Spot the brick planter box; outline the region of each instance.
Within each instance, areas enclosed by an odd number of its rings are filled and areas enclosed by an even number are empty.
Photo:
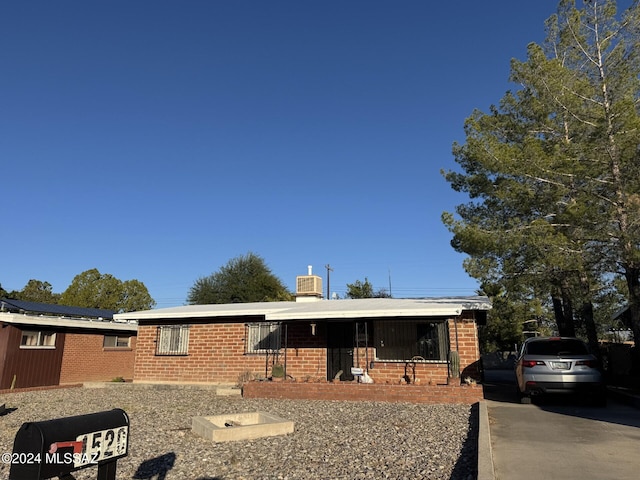
[[[324,400],[394,402],[436,404],[473,404],[483,400],[483,390],[481,385],[416,385],[412,384],[402,385],[349,383],[345,382],[328,383],[279,382],[255,381],[244,384],[242,391],[243,397],[248,398],[291,399]]]

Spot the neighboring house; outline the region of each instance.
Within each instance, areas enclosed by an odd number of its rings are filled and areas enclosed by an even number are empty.
[[[132,379],[137,327],[135,323],[113,321],[113,311],[108,310],[74,307],[8,299],[0,299],[0,389],[19,388],[99,381],[109,381],[117,377]]]
[[[628,342],[634,342],[633,334],[631,322],[631,316],[630,307],[626,305],[613,314],[612,318],[613,322],[617,325],[618,328],[612,328],[612,333],[620,338],[621,341]]]
[[[273,365],[282,365],[288,377],[300,380],[353,380],[360,368],[377,383],[396,383],[446,384],[450,375],[450,350],[459,351],[461,376],[477,376],[479,355],[477,323],[486,321],[486,313],[491,307],[487,297],[463,297],[408,299],[376,298],[353,300],[322,300],[322,282],[318,276],[297,277],[297,301],[236,304],[194,305],[117,314],[113,318],[125,321],[136,321],[138,325],[134,382],[217,383],[234,383],[243,377],[271,377]]]

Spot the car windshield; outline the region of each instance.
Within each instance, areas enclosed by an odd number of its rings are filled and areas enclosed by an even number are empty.
[[[586,355],[589,353],[585,344],[579,340],[565,339],[557,339],[559,340],[538,341],[530,343],[527,348],[527,354],[536,355],[551,355],[555,356],[562,355]]]

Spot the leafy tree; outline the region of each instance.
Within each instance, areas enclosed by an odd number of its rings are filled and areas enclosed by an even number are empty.
[[[389,298],[390,296],[385,289],[380,289],[374,292],[373,286],[365,276],[365,281],[356,280],[353,284],[347,284],[346,298],[354,299],[369,298]]]
[[[274,275],[260,256],[250,253],[232,259],[218,271],[209,276],[197,279],[189,291],[187,302],[191,304],[211,304],[286,301],[293,298],[280,279]]]
[[[374,298],[392,298],[392,296],[385,288],[381,288],[377,290],[374,295]]]
[[[500,284],[482,284],[481,293],[488,296],[492,303],[492,308],[486,325],[478,329],[480,348],[483,353],[487,353],[499,351],[513,351],[514,345],[522,343],[523,333],[526,322],[527,330],[543,331],[544,319],[550,314],[537,298],[526,299],[521,297],[518,293],[507,290]],[[534,324],[528,323],[535,320]]]
[[[23,289],[17,292],[14,292],[12,298],[20,300],[30,301],[43,303],[54,304],[58,303],[61,294],[53,293],[52,286],[49,282],[30,279]]]
[[[156,304],[145,285],[138,280],[134,279],[122,282],[122,288],[118,311],[125,312],[129,312],[149,309],[153,308]]]
[[[577,323],[583,326],[591,345],[598,346],[593,303],[602,296],[614,276],[623,276],[626,280],[632,321],[636,344],[640,344],[640,234],[640,158],[637,139],[640,126],[637,103],[640,67],[640,7],[636,0],[618,23],[615,1],[589,1],[579,10],[574,0],[561,0],[557,13],[547,21],[547,38],[544,45],[530,44],[526,62],[512,61],[511,80],[522,87],[517,93],[507,92],[497,107],[493,106],[488,114],[477,111],[465,122],[466,144],[454,146],[454,155],[463,172],[444,172],[453,189],[469,194],[472,202],[457,207],[458,220],[450,213],[443,214],[443,221],[454,234],[453,247],[470,255],[464,266],[470,274],[484,282],[500,283],[524,299],[543,295],[549,298],[561,334],[574,334]]]
[[[65,305],[93,308],[109,309],[118,312],[125,312],[149,309],[155,307],[155,302],[142,282],[131,280],[124,282],[109,274],[102,274],[96,269],[90,269],[76,276],[69,287],[62,293],[59,303]]]
[[[347,288],[346,297],[352,299],[371,298],[374,296],[373,291],[373,286],[365,276],[365,281],[356,280],[353,284],[347,284]]]
[[[0,285],[0,298],[8,298],[8,292]]]

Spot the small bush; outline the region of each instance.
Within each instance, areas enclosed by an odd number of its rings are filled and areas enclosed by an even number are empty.
[[[276,364],[272,366],[271,374],[273,378],[283,378],[284,376],[284,366],[280,364]]]

